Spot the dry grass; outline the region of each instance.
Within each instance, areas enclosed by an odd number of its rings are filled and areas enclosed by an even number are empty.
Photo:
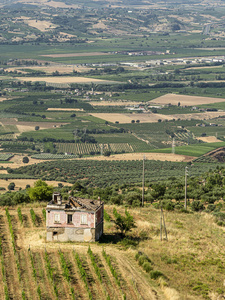
[[[146,159],[151,160],[169,161],[180,162],[186,162],[191,161],[195,158],[190,156],[181,155],[170,153],[126,153],[124,154],[120,154],[112,155],[108,157],[102,156],[98,156],[82,158],[80,159],[89,160],[104,160],[113,161],[118,160],[116,161],[127,160],[143,160],[143,155],[145,155]]]
[[[225,116],[225,112],[206,112],[202,113],[179,114],[167,115],[150,113],[140,114],[135,113],[131,114],[107,113],[96,113],[90,114],[96,117],[113,123],[118,122],[122,124],[131,123],[132,120],[139,120],[141,124],[142,123],[153,123],[158,122],[159,118],[161,121],[170,120],[178,120],[176,119],[185,120],[189,120],[193,119],[198,120],[207,120],[219,117],[220,116]]]
[[[20,81],[28,81],[35,82],[40,81],[38,82],[56,83],[80,83],[103,82],[109,82],[111,81],[97,79],[91,78],[80,77],[70,76],[50,76],[48,77],[17,77],[16,79]]]
[[[34,70],[38,71],[42,71],[46,73],[47,74],[52,74],[52,73],[57,71],[62,74],[72,73],[73,71],[80,72],[78,73],[86,72],[92,69],[93,68],[86,68],[88,67],[70,65],[58,64],[53,64],[55,65],[45,66],[38,66],[26,67],[26,69]],[[24,67],[15,67],[6,69],[9,73],[11,71],[15,71],[15,70],[22,73],[22,74],[26,74],[29,72],[23,71]]]
[[[153,263],[153,268],[163,273],[165,277],[157,282],[161,287],[163,294],[161,299],[179,300],[216,299],[221,299],[216,297],[218,288],[224,291],[225,296],[224,281],[224,274],[225,260],[223,250],[225,246],[224,234],[225,230],[215,224],[213,216],[205,213],[184,214],[177,212],[170,212],[164,211],[165,220],[168,234],[168,241],[164,240],[160,242],[160,210],[156,210],[152,206],[142,209],[131,209],[129,210],[134,217],[137,227],[132,232],[131,236],[142,238],[136,251],[142,251],[150,258]],[[107,211],[112,217],[113,206],[106,206]],[[125,208],[116,208],[123,214]],[[163,231],[163,238],[166,236]]]
[[[101,52],[84,52],[82,53],[70,53],[54,54],[46,55],[42,55],[40,56],[49,57],[57,58],[64,57],[78,57],[89,56],[87,57],[92,56],[96,56],[111,55],[111,53]]]
[[[97,106],[122,106],[137,105],[141,103],[141,102],[124,101],[92,101],[88,103],[92,104],[90,105]]]
[[[167,94],[160,97],[150,101],[150,103],[154,103],[164,105],[168,105],[169,103],[173,105],[177,105],[179,101],[181,106],[188,105],[186,106],[191,106],[214,103],[223,102],[225,101],[225,99],[218,98],[204,97],[195,96],[183,95],[171,94]]]
[[[206,137],[198,137],[197,139],[207,143],[219,142],[223,142],[222,141],[218,139],[214,136],[208,136]]]
[[[20,0],[16,2],[19,2],[24,3],[32,5],[36,5],[40,6],[40,5],[53,7],[56,8],[77,8],[80,6],[78,5],[74,5],[76,4],[70,5],[68,5],[62,2],[58,1],[59,2],[55,1],[41,0]]]
[[[18,191],[19,189],[20,188],[25,189],[28,184],[32,187],[37,180],[38,179],[13,179],[3,180],[2,178],[0,185],[0,186],[5,188],[7,190],[8,185],[12,182],[16,183],[15,184],[15,191]],[[58,183],[63,183],[59,181],[46,181],[47,184],[56,187],[58,186]],[[67,185],[71,186],[72,184],[69,183],[65,185]],[[2,170],[0,170],[0,174],[2,174]]]
[[[56,28],[58,26],[56,26],[52,23],[48,21],[33,20],[27,19],[28,20],[24,20],[24,23],[28,24],[28,25],[37,29],[43,32],[48,30]]]
[[[75,108],[49,108],[46,110],[51,111],[85,111],[83,109]]]

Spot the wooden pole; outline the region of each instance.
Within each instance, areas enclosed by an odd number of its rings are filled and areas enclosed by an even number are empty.
[[[143,169],[142,184],[142,207],[144,207],[144,190],[145,176],[145,155],[143,158]]]
[[[162,212],[163,222],[164,229],[166,238],[166,240],[168,240],[167,236],[167,232],[165,223],[164,214],[162,209],[161,207]]]
[[[160,239],[162,242],[162,208],[161,206],[160,220]]]
[[[187,209],[187,180],[188,168],[186,165],[185,170],[185,206],[184,207],[186,211]]]

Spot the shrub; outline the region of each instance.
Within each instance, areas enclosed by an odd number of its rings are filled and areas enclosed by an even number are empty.
[[[15,188],[15,184],[16,183],[12,182],[8,185],[8,190],[14,190]]]
[[[196,201],[196,200],[192,202],[191,207],[192,210],[197,212],[200,211],[204,210],[204,206],[200,201]]]
[[[156,270],[152,270],[150,273],[151,280],[152,279],[158,279],[159,277],[163,277],[164,276],[162,272],[161,274],[161,272]]]
[[[24,157],[23,158],[23,163],[28,163],[29,162],[29,158],[26,156]]]
[[[141,254],[138,259],[139,265],[142,265],[146,262],[151,263],[151,261],[148,257],[147,255],[143,254]]]
[[[144,262],[142,266],[144,270],[148,273],[153,270],[153,269],[152,265],[148,262]]]

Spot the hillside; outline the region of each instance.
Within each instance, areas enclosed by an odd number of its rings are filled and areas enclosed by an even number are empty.
[[[45,243],[45,229],[43,209],[44,203],[41,207],[29,206],[22,207],[19,214],[16,208],[12,208],[6,213],[5,209],[0,210],[1,245],[0,250],[1,266],[0,278],[4,283],[1,287],[1,294],[8,294],[11,299],[56,299],[63,295],[63,299],[126,299],[145,299],[193,299],[214,299],[224,293],[223,276],[225,267],[224,256],[221,251],[224,247],[224,230],[215,224],[212,216],[205,213],[195,213],[183,214],[175,212],[165,212],[165,220],[167,228],[168,240],[164,240],[165,236],[163,231],[163,241],[160,241],[160,211],[150,207],[129,210],[134,217],[137,226],[129,235],[128,239],[121,241],[115,230],[113,222],[105,220],[105,235],[101,242],[90,245],[97,267],[93,265],[88,249],[89,244],[51,243]],[[138,251],[147,256],[151,266],[151,272],[147,273],[135,258]],[[114,271],[112,272],[104,257],[103,249],[110,258]],[[105,206],[108,216],[112,216],[113,206]],[[34,210],[36,220],[31,216],[30,207]],[[151,274],[159,274],[153,279]],[[124,210],[120,207],[119,211],[123,214]],[[15,285],[19,288],[14,289]]]

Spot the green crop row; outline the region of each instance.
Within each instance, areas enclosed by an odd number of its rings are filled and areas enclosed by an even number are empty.
[[[77,299],[76,298],[74,289],[71,285],[71,277],[69,268],[64,256],[64,255],[61,251],[61,250],[58,251],[60,258],[60,260],[63,271],[63,275],[69,284],[70,285],[70,289],[72,297],[73,300]]]
[[[30,209],[30,212],[32,220],[33,225],[36,226],[36,220],[37,222],[36,218],[36,215],[33,209]]]
[[[46,264],[47,274],[53,285],[54,292],[57,299],[58,299],[59,295],[58,289],[55,282],[53,274],[53,268],[52,268],[48,253],[47,252],[46,250],[45,253],[45,260]]]
[[[43,153],[41,154],[36,154],[31,156],[32,158],[37,159],[47,160],[52,159],[70,159],[78,157],[75,155],[67,155],[55,154],[47,153]]]
[[[79,270],[83,281],[85,285],[86,289],[87,290],[89,299],[92,300],[93,298],[92,299],[92,294],[89,288],[87,278],[87,274],[83,266],[79,256],[74,250],[73,252],[74,256]]]
[[[19,219],[21,223],[22,226],[23,223],[23,218],[21,210],[21,208],[18,208],[17,211]]]
[[[7,284],[6,275],[5,266],[3,254],[2,243],[1,237],[0,239],[0,250],[1,266],[2,274],[4,286],[5,299],[8,300],[10,300],[10,297]]]

